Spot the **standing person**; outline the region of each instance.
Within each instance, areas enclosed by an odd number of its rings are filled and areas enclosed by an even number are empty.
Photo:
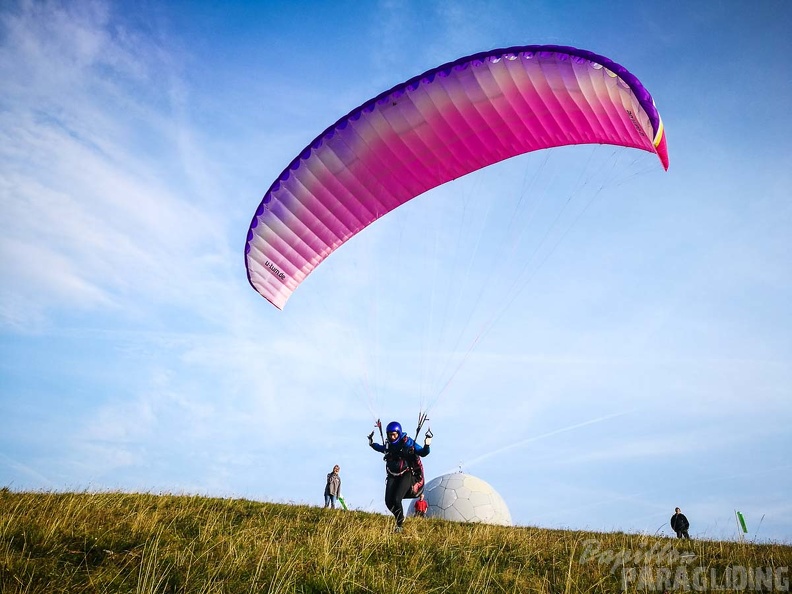
[[[373,431],[368,437],[370,447],[376,451],[385,454],[386,470],[385,504],[394,516],[396,523],[395,532],[401,532],[404,520],[403,499],[409,495],[415,496],[423,486],[423,473],[422,464],[418,457],[426,457],[430,452],[431,432],[427,432],[423,446],[419,445],[403,431],[400,423],[393,421],[387,425],[386,432],[387,440],[384,445],[378,444],[373,441]]]
[[[428,510],[428,504],[425,500],[422,492],[415,504],[414,508],[415,512],[415,515],[421,517],[425,517]]]
[[[325,503],[324,508],[328,507],[335,508],[335,502],[340,495],[341,491],[340,466],[335,465],[331,473],[328,473],[326,485],[324,493]]]
[[[670,524],[673,530],[676,532],[677,538],[681,538],[690,539],[688,532],[689,526],[689,522],[685,515],[681,513],[680,507],[675,507],[675,514],[671,517]]]

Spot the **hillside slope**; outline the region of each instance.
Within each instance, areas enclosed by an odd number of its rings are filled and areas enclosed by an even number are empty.
[[[399,594],[441,592],[632,592],[689,590],[788,591],[792,547],[780,544],[754,545],[731,542],[689,541],[616,533],[591,533],[519,527],[509,528],[408,518],[403,534],[393,534],[391,517],[361,512],[348,512],[305,506],[189,496],[111,493],[16,493],[3,488],[0,492],[0,591],[7,594],[103,592],[107,593],[366,592]]]

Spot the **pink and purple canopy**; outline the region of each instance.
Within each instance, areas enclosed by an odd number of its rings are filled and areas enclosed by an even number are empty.
[[[611,60],[584,50],[557,46],[523,46],[485,52],[445,64],[398,85],[361,105],[329,127],[296,157],[266,192],[251,222],[245,250],[248,279],[254,288],[280,310],[295,289],[327,256],[359,231],[405,202],[437,186],[497,162],[535,150],[574,144],[612,144],[654,152],[667,170],[668,154],[662,122],[650,95],[635,76]]]

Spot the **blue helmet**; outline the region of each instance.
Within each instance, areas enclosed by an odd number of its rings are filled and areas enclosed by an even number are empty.
[[[393,432],[398,432],[400,438],[402,433],[402,428],[400,423],[393,421],[387,424],[386,431],[389,440],[394,442],[397,440],[391,440],[390,434]]]

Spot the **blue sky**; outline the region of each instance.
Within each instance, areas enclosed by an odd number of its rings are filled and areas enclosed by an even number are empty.
[[[686,512],[698,538],[736,538],[735,508],[744,512],[752,539],[792,541],[792,266],[791,36],[792,6],[787,2],[548,3],[534,2],[134,3],[10,1],[0,7],[0,470],[0,484],[16,489],[134,491],[205,494],[320,505],[325,474],[339,463],[346,497],[353,507],[383,513],[383,466],[364,440],[376,418],[401,420],[412,434],[420,406],[428,406],[435,441],[426,465],[429,478],[461,467],[496,487],[519,525],[669,533],[667,523],[676,505]],[[608,56],[638,76],[654,97],[667,128],[671,166],[666,174],[653,155],[602,147],[577,147],[524,156],[437,188],[381,220],[328,257],[279,313],[247,284],[243,255],[246,231],[262,194],[296,154],[336,119],[383,90],[446,61],[492,48],[541,43],[571,45]]]

